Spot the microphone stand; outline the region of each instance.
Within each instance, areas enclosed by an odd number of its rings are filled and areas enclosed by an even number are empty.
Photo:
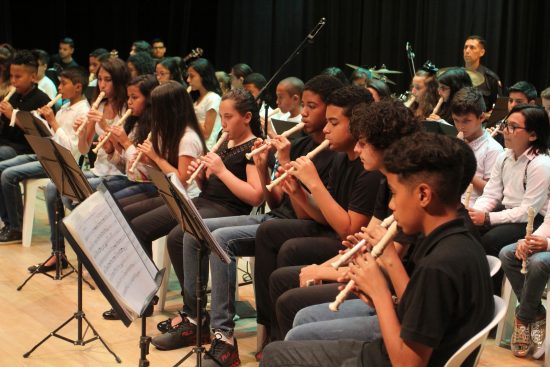
[[[326,23],[326,18],[322,17],[318,23],[298,46],[272,76],[267,82],[265,86],[261,89],[259,93],[255,99],[257,103],[262,102],[258,104],[261,105],[265,100],[264,94],[267,89],[273,82],[276,78],[282,71],[305,47],[308,43],[313,44],[315,38],[318,33],[323,27]],[[267,135],[268,122],[267,113],[267,107],[266,110],[266,114],[264,124],[264,130]]]
[[[415,74],[415,68],[414,61],[415,55],[412,49],[412,47],[410,43],[408,42],[406,42],[406,47],[407,57],[410,62],[409,65],[409,70],[411,73],[411,79],[414,78]]]

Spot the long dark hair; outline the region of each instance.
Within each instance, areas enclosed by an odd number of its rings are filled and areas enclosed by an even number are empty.
[[[139,88],[140,92],[145,98],[145,105],[142,113],[140,117],[132,116],[126,120],[124,127],[126,134],[129,134],[137,123],[137,130],[133,138],[133,143],[142,143],[146,138],[152,126],[152,112],[151,93],[153,89],[159,85],[157,79],[152,75],[140,75],[130,81],[129,86],[136,86]]]
[[[248,112],[250,112],[252,116],[250,122],[250,128],[253,134],[257,137],[262,137],[262,132],[258,106],[252,94],[243,88],[238,88],[228,92],[222,97],[222,101],[227,100],[232,100],[234,103],[234,107],[242,117]]]
[[[102,60],[97,72],[99,76],[99,70],[103,69],[110,74],[112,80],[114,96],[113,97],[113,109],[116,114],[121,114],[127,100],[127,86],[130,76],[126,63],[119,58],[109,58],[103,61]],[[95,91],[94,101],[99,94],[99,82]]]
[[[413,105],[413,110],[418,111],[415,114],[423,119],[429,116],[433,110],[437,103],[439,97],[438,94],[438,84],[434,73],[423,69],[419,69],[415,74],[415,76],[424,77],[424,82],[426,90],[424,94],[421,98],[417,98]]]
[[[170,71],[170,75],[171,79],[183,85],[185,85],[185,84],[182,77],[181,58],[177,57],[166,57],[157,64],[159,64],[163,66]]]
[[[214,92],[221,96],[222,94],[219,84],[215,75],[215,71],[213,66],[208,60],[203,58],[199,58],[191,63],[189,67],[194,69],[198,73],[201,78],[202,86],[208,91]],[[194,91],[190,94],[195,102],[199,97],[199,91]]]
[[[543,107],[529,104],[521,104],[513,107],[508,116],[516,112],[522,114],[525,119],[525,130],[528,132],[534,132],[538,136],[536,140],[530,143],[531,150],[537,154],[548,154],[550,130],[550,124],[548,115]]]
[[[472,82],[470,77],[464,68],[454,67],[449,69],[439,76],[437,80],[439,83],[449,87],[450,89],[450,95],[448,100],[443,104],[439,114],[443,119],[450,123],[453,123],[450,107],[451,106],[451,102],[455,94],[461,89],[465,87],[473,87]]]
[[[151,131],[152,139],[152,144],[156,152],[167,160],[174,167],[178,166],[179,147],[180,141],[185,133],[187,127],[195,131],[200,138],[203,149],[203,153],[207,151],[205,142],[195,114],[191,98],[182,85],[174,81],[170,81],[155,88],[151,93],[152,111],[153,117]]]

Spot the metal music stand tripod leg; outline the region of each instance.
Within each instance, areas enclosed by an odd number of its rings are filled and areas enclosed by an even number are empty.
[[[79,345],[83,346],[98,339],[103,345],[114,357],[117,362],[121,364],[121,359],[113,352],[97,332],[96,330],[86,317],[82,309],[82,285],[83,281],[82,274],[82,265],[81,261],[78,261],[78,292],[78,298],[77,311],[66,321],[50,333],[30,350],[23,355],[24,358],[28,358],[33,352],[51,337],[53,336],[70,343],[74,345]],[[57,333],[71,321],[76,319],[78,328],[77,335],[77,339],[73,340]],[[85,339],[88,329],[91,329],[94,335],[90,339]],[[86,321],[86,329],[83,333],[83,321]]]
[[[62,219],[62,214],[64,210],[64,207],[58,192],[57,192],[55,218],[55,240],[53,244],[53,253],[41,264],[46,264],[54,256],[56,260],[55,277],[45,272],[40,272],[40,266],[37,267],[17,289],[19,291],[25,286],[27,282],[37,274],[41,274],[56,280],[61,280],[74,272],[78,272],[70,262],[69,262],[64,251],[60,250],[60,234],[59,225]],[[62,265],[63,260],[67,263],[70,270],[65,274],[63,274]],[[94,291],[95,287],[85,279],[82,280]]]

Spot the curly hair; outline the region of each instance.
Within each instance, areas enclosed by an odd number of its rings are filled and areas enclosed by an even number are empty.
[[[133,64],[137,71],[139,76],[140,75],[154,74],[155,70],[155,65],[154,60],[149,53],[141,51],[128,57],[127,61]]]
[[[344,85],[340,80],[333,76],[320,74],[308,80],[304,86],[304,91],[310,91],[316,94],[321,97],[322,101],[325,102],[329,95],[335,90],[344,86]]]
[[[339,107],[343,109],[343,114],[350,119],[353,107],[360,103],[369,103],[373,102],[373,98],[371,93],[367,89],[363,87],[352,85],[347,85],[334,91],[327,97],[326,104],[335,106]]]
[[[362,103],[358,105],[353,109],[350,121],[350,131],[356,140],[364,139],[376,149],[382,151],[386,149],[395,141],[404,136],[420,131],[421,127],[420,122],[402,102],[391,99],[386,99],[379,102],[370,104]]]
[[[467,144],[460,140],[441,134],[426,132],[420,132],[401,138],[394,143],[385,151],[384,158],[385,169],[392,174],[397,174],[400,182],[414,187],[422,182],[429,184],[439,201],[445,205],[454,206],[460,202],[460,198],[472,176],[471,162],[473,153],[467,154],[470,149]]]

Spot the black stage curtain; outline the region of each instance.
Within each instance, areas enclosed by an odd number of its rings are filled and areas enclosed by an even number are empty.
[[[352,71],[345,63],[370,67],[385,64],[387,68],[402,71],[403,75],[389,76],[398,84],[393,90],[399,94],[406,89],[410,79],[405,49],[406,41],[410,42],[416,55],[415,63],[417,68],[429,59],[439,67],[462,65],[462,48],[466,35],[478,34],[486,38],[488,45],[483,63],[499,74],[505,87],[519,80],[529,80],[540,90],[550,85],[550,50],[548,46],[550,2],[545,0],[514,1],[510,0],[269,0],[166,1],[136,0],[76,2],[64,0],[53,0],[48,2],[2,1],[0,7],[0,42],[9,42],[20,48],[43,48],[52,53],[56,52],[57,40],[68,34],[77,42],[76,61],[87,66],[87,54],[96,47],[117,48],[121,57],[126,57],[133,40],[163,37],[171,55],[183,56],[196,47],[201,47],[217,69],[228,71],[232,63],[245,62],[268,78],[284,61],[322,17],[327,17],[327,24],[310,46],[281,74],[281,78],[293,75],[306,80],[328,66],[339,66],[349,75]]]

